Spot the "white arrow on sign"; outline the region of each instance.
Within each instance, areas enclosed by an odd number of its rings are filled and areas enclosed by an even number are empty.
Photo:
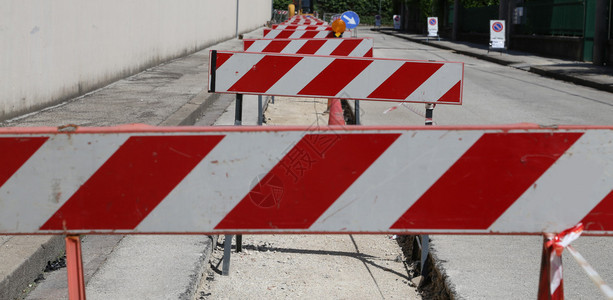
[[[351,18],[346,15],[342,15],[344,16],[342,17],[348,21],[348,24],[356,24],[355,20],[352,16]]]

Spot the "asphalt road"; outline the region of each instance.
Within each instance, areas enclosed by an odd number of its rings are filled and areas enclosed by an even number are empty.
[[[613,125],[613,94],[548,78],[510,67],[500,65],[387,35],[362,31],[360,36],[371,36],[375,38],[374,57],[465,62],[463,101],[462,106],[438,105],[434,110],[434,125],[496,124],[533,123],[548,125]],[[436,236],[432,237],[432,248],[439,265],[448,277],[448,281],[459,299],[536,299],[542,242],[541,236]],[[423,104],[411,104],[399,105],[393,103],[361,101],[362,125],[423,125],[425,110]],[[613,250],[613,238],[603,237],[582,237],[572,244],[595,268],[607,283],[613,284]],[[565,295],[567,299],[599,299],[603,296],[567,252],[564,256],[564,275]]]

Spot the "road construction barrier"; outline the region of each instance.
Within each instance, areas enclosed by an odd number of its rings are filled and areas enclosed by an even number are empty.
[[[291,54],[305,54],[329,56],[373,57],[373,52],[374,42],[372,38],[348,38],[344,39],[244,39],[244,52],[261,52]]]
[[[0,234],[66,234],[70,280],[77,282],[82,273],[77,234],[187,234],[309,233],[474,234],[531,234],[560,233],[582,222],[585,235],[613,236],[613,220],[610,208],[613,204],[613,127],[572,127],[545,128],[535,125],[449,127],[329,127],[325,128],[283,127],[157,127],[135,125],[105,128],[0,128],[0,207]],[[569,245],[558,238],[545,249],[555,249]],[[77,300],[83,282],[69,285]],[[574,182],[568,186],[559,182]]]
[[[272,29],[283,30],[332,30],[331,26],[325,25],[292,25],[278,24],[274,24],[276,25],[272,25]]]
[[[277,29],[273,29],[265,28],[263,31],[263,37],[267,39],[284,38],[289,38],[293,39],[302,38],[335,38],[334,32],[330,31],[314,30],[295,30]]]
[[[307,19],[306,18],[302,19],[292,18],[291,19],[283,23],[283,24],[292,25],[299,25],[318,26],[323,26],[327,25],[327,23],[321,20],[316,20],[311,18]]]
[[[266,233],[282,232],[425,233],[536,234],[559,232],[580,222],[585,224],[585,233],[595,235],[613,235],[613,220],[609,208],[613,203],[613,157],[610,142],[613,138],[612,128],[540,128],[535,125],[491,127],[399,127],[305,128],[250,127],[212,128],[157,128],[143,125],[105,128],[76,128],[67,133],[50,128],[0,128],[0,147],[4,166],[0,178],[0,233],[5,234],[176,233],[200,233],[207,234],[251,232]],[[410,185],[402,184],[407,178],[416,178]],[[244,186],[236,186],[235,182],[251,182]],[[333,180],[339,184],[332,186],[326,183]],[[558,182],[575,182],[569,186]]]
[[[209,74],[209,91],[221,93],[275,95],[295,97],[335,98],[344,99],[394,101],[426,103],[449,104],[462,105],[463,63],[451,62],[417,61],[394,59],[361,58],[347,57],[330,57],[307,55],[292,55],[222,51],[212,50],[210,55]]]

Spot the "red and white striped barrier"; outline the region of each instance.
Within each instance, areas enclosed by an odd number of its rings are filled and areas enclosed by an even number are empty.
[[[284,25],[282,24],[278,25],[274,24],[276,25],[272,25],[272,29],[283,30],[328,30],[328,31],[332,30],[332,27],[330,26],[323,25],[319,26],[315,25]]]
[[[491,127],[358,127],[349,129],[334,127],[317,130],[306,128],[247,127],[215,128],[180,127],[168,128],[142,127],[80,128],[70,132],[59,132],[54,128],[0,128],[0,234],[135,233],[318,233],[392,233],[527,234],[556,233],[582,221],[587,235],[613,235],[613,220],[610,216],[613,203],[613,127],[599,128],[564,127],[552,129],[523,125]]]
[[[326,25],[329,23],[320,20],[306,19],[302,19],[300,20],[290,20],[283,23],[283,24],[292,25]]]
[[[264,32],[263,38],[269,39],[282,38],[289,38],[293,39],[304,38],[335,38],[333,31],[311,30],[289,30],[273,29],[265,28],[263,32]]]
[[[209,91],[223,93],[275,95],[297,97],[333,98],[363,100],[400,101],[423,103],[453,104],[460,105],[462,101],[463,63],[451,62],[418,61],[368,58],[315,56],[309,55],[291,55],[222,51],[212,51],[210,55]]]
[[[291,54],[309,54],[327,56],[331,55],[334,56],[373,57],[373,52],[374,42],[372,38],[347,38],[345,39],[244,39],[244,51],[249,52],[261,52]]]

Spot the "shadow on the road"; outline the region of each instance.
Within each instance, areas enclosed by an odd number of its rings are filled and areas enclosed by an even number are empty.
[[[375,256],[361,253],[337,251],[315,250],[271,247],[250,245],[252,244],[243,245],[243,249],[261,252],[274,251],[282,253],[304,254],[311,255],[319,255],[342,256],[354,258],[362,261],[365,265],[369,265],[390,273],[394,274],[406,280],[410,280],[407,274],[403,274],[386,267],[379,265],[372,260],[375,259],[382,261],[396,261],[392,259],[381,259]],[[211,269],[215,272],[221,275],[219,267],[221,263],[221,259],[215,266],[212,262],[211,264]]]

